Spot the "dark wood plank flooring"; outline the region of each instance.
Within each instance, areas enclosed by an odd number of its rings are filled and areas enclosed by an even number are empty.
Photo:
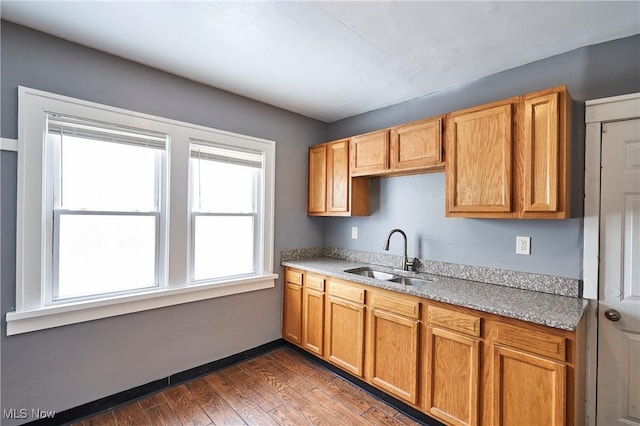
[[[73,426],[168,425],[278,425],[282,426],[313,425],[419,425],[415,421],[373,396],[287,347],[280,347],[268,353],[125,405],[73,424]]]

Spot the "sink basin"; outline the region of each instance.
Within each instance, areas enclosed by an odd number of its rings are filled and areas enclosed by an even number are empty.
[[[407,277],[398,276],[394,278],[389,280],[389,281],[399,283],[405,285],[424,285],[429,284],[434,282],[430,280],[423,280],[423,279]]]
[[[346,270],[344,272],[382,280],[391,280],[396,277],[396,276],[386,272],[378,271],[370,268],[364,267],[366,268],[358,268],[354,269]]]
[[[411,277],[407,277],[393,274],[376,270],[369,267],[362,267],[358,268],[346,270],[343,272],[354,274],[371,278],[393,282],[405,285],[410,285],[415,286],[426,285],[434,282],[429,280]]]

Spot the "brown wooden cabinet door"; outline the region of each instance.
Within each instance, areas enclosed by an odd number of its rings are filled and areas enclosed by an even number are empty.
[[[354,375],[361,377],[363,376],[364,338],[365,316],[365,305],[329,295],[327,299],[326,322],[326,359]]]
[[[472,338],[440,328],[428,326],[427,331],[427,354],[426,359],[427,377],[425,401],[425,411],[431,415],[448,424],[459,426],[468,425],[478,425],[479,420],[479,374],[480,364],[479,339]]]
[[[349,171],[349,139],[327,144],[327,205],[328,212],[349,212],[349,184],[350,180]]]
[[[389,169],[389,130],[386,129],[381,131],[355,136],[351,138],[351,152],[350,156],[351,168],[351,176],[358,176],[373,175],[385,172]]]
[[[319,145],[309,149],[308,178],[308,213],[324,213],[327,209],[327,145]]]
[[[451,113],[447,116],[446,145],[446,180],[447,216],[460,217],[558,219],[570,217],[570,154],[571,132],[571,99],[565,85],[478,107]]]
[[[284,307],[283,312],[283,338],[288,341],[297,345],[302,345],[302,286],[298,284],[290,282],[285,282],[284,287],[284,296],[283,303]]]
[[[374,308],[370,310],[369,332],[369,342],[367,354],[368,373],[367,378],[375,385],[395,396],[413,404],[417,404],[418,357],[419,321]]]
[[[324,316],[325,312],[324,299],[325,299],[324,292],[305,287],[303,293],[303,347],[309,351],[320,356],[323,356],[324,326]]]
[[[350,161],[350,140],[349,138],[314,146],[309,149],[307,214],[311,216],[365,216],[370,214],[369,205],[369,178],[352,178],[349,173]]]
[[[405,170],[417,170],[440,164],[442,161],[442,119],[438,118],[409,124],[393,129],[391,136],[390,155],[390,167],[392,171]]]
[[[491,390],[486,389],[492,393],[492,424],[498,426],[520,425],[559,426],[565,425],[566,413],[566,365],[521,351],[493,345],[492,385]]]
[[[491,213],[512,211],[512,156],[513,134],[512,127],[514,100],[501,104],[493,104],[484,108],[450,114],[447,124],[446,192],[447,202],[447,214],[458,212],[486,212]]]
[[[524,99],[524,212],[557,212],[559,205],[560,167],[559,101],[559,92]]]

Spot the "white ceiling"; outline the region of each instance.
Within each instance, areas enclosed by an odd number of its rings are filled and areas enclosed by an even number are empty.
[[[206,1],[1,1],[1,15],[4,19],[238,94],[327,122],[334,121],[439,91],[508,69],[585,46],[640,33],[640,2],[579,1],[551,2],[425,2],[365,1],[354,2]]]

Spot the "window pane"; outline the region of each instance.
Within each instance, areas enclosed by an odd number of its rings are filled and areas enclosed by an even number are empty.
[[[194,280],[211,279],[229,276],[255,273],[254,258],[254,217],[250,216],[233,217],[223,216],[194,216],[195,235],[194,248],[195,252],[194,259]]]
[[[138,146],[80,138],[64,135],[61,146],[61,192],[60,207],[66,209],[80,209],[120,211],[157,211],[156,200],[157,196],[156,181],[158,163],[157,158],[163,151]]]
[[[249,213],[255,211],[255,186],[260,173],[260,169],[234,164],[192,158],[191,162],[193,177],[193,211],[231,213]]]
[[[115,292],[156,286],[156,216],[142,216],[68,215],[59,216],[59,278],[57,299],[61,299]]]

